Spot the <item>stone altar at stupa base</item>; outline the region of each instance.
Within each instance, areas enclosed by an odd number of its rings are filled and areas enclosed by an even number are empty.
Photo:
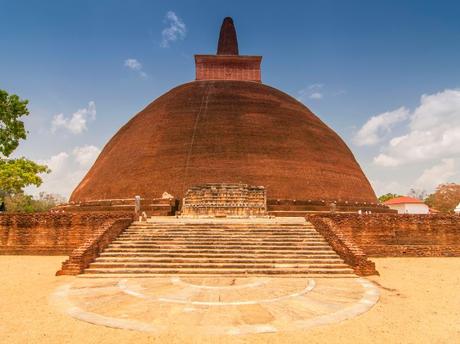
[[[237,183],[209,183],[192,187],[187,191],[183,201],[181,215],[185,217],[254,217],[267,216],[266,197],[266,191],[264,187],[260,186],[251,186],[247,184]]]

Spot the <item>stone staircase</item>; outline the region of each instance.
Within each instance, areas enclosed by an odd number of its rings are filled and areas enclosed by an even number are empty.
[[[224,221],[207,223],[188,223],[184,221],[172,221],[161,223],[135,222],[114,240],[94,262],[85,271],[83,277],[153,276],[174,274],[187,275],[305,275],[354,276],[353,271],[333,250],[326,241],[314,228],[311,224],[302,219],[303,223],[244,223],[240,222],[228,223]]]

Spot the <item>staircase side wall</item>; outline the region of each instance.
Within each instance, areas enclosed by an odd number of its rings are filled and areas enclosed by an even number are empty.
[[[368,260],[367,255],[351,240],[347,236],[343,234],[334,221],[328,218],[323,218],[316,216],[311,216],[309,220],[313,224],[315,228],[328,242],[336,252],[345,262],[351,266],[356,274],[361,276],[378,275],[374,262]]]
[[[57,271],[56,275],[76,275],[81,273],[89,266],[91,262],[95,260],[105,248],[129,226],[133,222],[132,218],[122,218],[118,219],[112,219],[105,222],[80,246],[71,252],[69,259],[63,262],[61,270]]]

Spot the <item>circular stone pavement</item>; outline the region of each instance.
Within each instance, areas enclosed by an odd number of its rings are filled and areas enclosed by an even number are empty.
[[[174,328],[178,330],[191,328],[204,334],[240,334],[274,332],[306,329],[311,327],[339,322],[351,318],[367,311],[378,301],[379,291],[375,285],[363,278],[283,278],[261,277],[234,278],[228,277],[162,277],[160,278],[129,278],[123,279],[93,278],[77,278],[71,283],[60,286],[51,297],[52,302],[64,312],[75,318],[94,324],[117,328],[159,333]]]

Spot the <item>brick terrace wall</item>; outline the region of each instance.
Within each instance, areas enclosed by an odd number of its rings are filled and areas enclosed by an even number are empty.
[[[69,259],[62,263],[62,268],[55,275],[76,275],[82,273],[108,245],[132,223],[133,219],[130,217],[127,218],[109,219],[96,229],[93,233],[84,243],[71,252]]]
[[[0,214],[0,255],[69,255],[72,251],[83,243],[97,229],[105,222],[110,219],[125,217],[132,217],[132,213],[56,213],[49,212],[45,213],[23,214]]]
[[[417,256],[460,256],[460,215],[419,215],[397,214],[373,214],[369,215],[349,214],[308,215],[314,223],[313,217],[319,217],[331,219],[344,236],[353,242],[369,256],[380,257]]]

